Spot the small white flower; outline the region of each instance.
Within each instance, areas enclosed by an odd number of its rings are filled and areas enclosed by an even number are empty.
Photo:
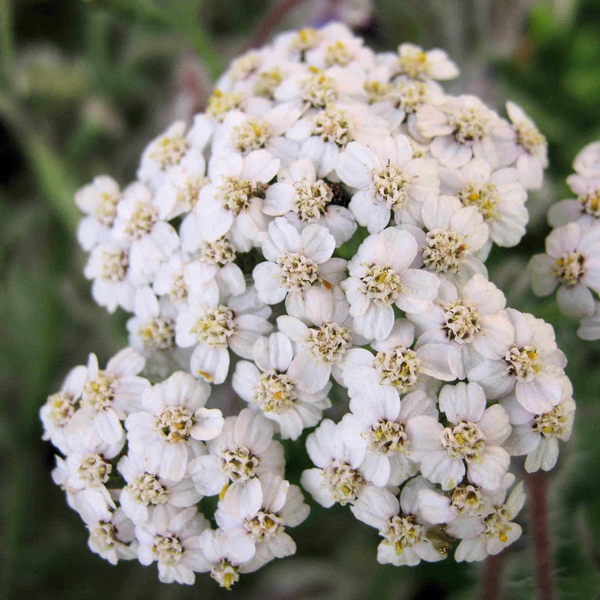
[[[158,563],[159,580],[164,583],[171,583],[175,582],[188,585],[193,585],[195,581],[195,572],[202,572],[208,570],[208,562],[203,554],[200,542],[201,534],[209,528],[209,524],[202,514],[198,513],[196,507],[181,509],[168,505],[161,505],[153,509],[151,519],[146,523],[136,527],[135,532],[139,544],[138,549],[138,558],[141,564],[147,566],[154,562]]]
[[[510,434],[511,429],[508,416],[500,405],[494,405],[486,409],[486,399],[482,388],[476,383],[459,383],[454,386],[446,386],[441,390],[439,398],[440,410],[445,413],[449,426],[445,427],[434,418],[427,416],[414,417],[407,425],[407,430],[413,441],[413,457],[421,462],[422,475],[434,483],[440,483],[444,490],[454,489],[462,480],[466,472],[469,482],[493,490],[499,488],[510,463],[509,455],[501,446]]]
[[[168,262],[163,263],[158,270],[154,279],[152,287],[157,296],[162,297],[167,297],[170,303],[178,309],[184,307],[188,297],[189,291],[188,285],[184,277],[185,268],[189,263],[188,257],[182,253],[176,253],[170,258]]]
[[[600,177],[600,142],[592,142],[583,148],[576,157],[573,163],[574,170],[580,175],[584,177]]]
[[[119,560],[131,560],[137,557],[137,544],[135,541],[135,530],[133,524],[127,517],[122,509],[118,508],[112,515],[110,519],[87,525],[89,533],[88,545],[91,550],[115,566]]]
[[[110,237],[111,229],[117,213],[117,206],[121,198],[120,187],[114,179],[108,176],[98,176],[89,184],[78,190],[75,196],[75,203],[88,216],[80,221],[77,232],[78,241],[84,250],[89,251],[99,243],[107,242]]]
[[[456,78],[459,74],[458,68],[448,57],[445,51],[438,49],[424,51],[421,47],[408,43],[403,43],[398,48],[398,56],[395,67],[398,73],[406,76],[411,79],[425,80],[429,79],[442,80],[448,80]]]
[[[592,291],[600,294],[600,229],[584,230],[576,223],[569,223],[564,226],[553,230],[546,239],[546,254],[538,254],[533,257],[530,264],[530,271],[532,279],[532,289],[537,295],[544,296],[551,294],[558,284],[560,285],[557,295],[557,303],[562,312],[571,316],[582,317],[591,316],[594,311],[594,298]]]
[[[439,280],[436,275],[422,270],[410,268],[417,254],[418,243],[410,233],[389,227],[378,234],[372,234],[362,243],[353,259],[348,264],[350,275],[341,285],[345,292],[350,303],[350,315],[354,317],[354,327],[356,332],[368,339],[384,340],[391,332],[394,322],[393,303],[402,310],[413,312],[421,312],[429,309],[437,295]]]
[[[421,204],[429,195],[439,193],[439,181],[435,162],[425,158],[413,158],[412,148],[408,138],[402,134],[385,144],[375,146],[373,150],[357,142],[351,142],[341,154],[336,165],[336,172],[342,181],[358,191],[353,196],[349,206],[359,224],[367,227],[370,233],[378,233],[388,225],[392,211],[396,223],[404,222],[406,215],[412,221],[420,221]]]
[[[575,221],[584,229],[595,228],[600,217],[600,176],[591,178],[582,176],[578,174],[572,174],[567,179],[568,184],[577,196],[577,198],[564,200],[552,205],[548,211],[548,222],[553,227],[560,227],[570,222]]]
[[[304,428],[316,426],[322,417],[322,411],[330,407],[331,403],[327,396],[331,387],[328,377],[313,381],[311,372],[307,370],[304,361],[295,361],[293,348],[290,339],[282,333],[276,331],[267,338],[261,337],[254,346],[254,360],[256,364],[243,360],[237,364],[232,383],[235,392],[254,409],[262,412],[266,418],[277,423],[283,439],[297,439]]]
[[[219,435],[223,427],[223,419],[220,409],[208,409],[204,407],[210,393],[210,386],[202,380],[198,380],[186,373],[176,372],[164,382],[155,385],[145,391],[142,402],[142,410],[130,415],[125,422],[129,446],[132,451],[143,455],[148,471],[172,482],[179,482],[185,476],[188,462],[197,456],[205,453],[204,441],[213,439]]]
[[[422,561],[435,562],[446,558],[452,544],[444,540],[437,541],[431,530],[431,526],[423,517],[419,509],[418,494],[420,490],[428,488],[428,483],[420,476],[408,482],[403,488],[399,502],[395,495],[385,488],[368,488],[351,509],[356,518],[377,529],[383,539],[378,546],[377,561],[382,564],[416,566]]]

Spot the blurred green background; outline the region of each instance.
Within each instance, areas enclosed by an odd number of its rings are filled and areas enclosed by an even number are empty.
[[[72,200],[74,190],[97,174],[110,173],[124,184],[133,178],[141,148],[169,122],[201,111],[215,77],[236,54],[282,29],[321,22],[335,14],[349,20],[374,48],[392,50],[403,40],[447,49],[464,74],[450,91],[476,93],[500,110],[506,97],[517,101],[529,112],[549,139],[551,167],[544,189],[530,197],[531,227],[518,248],[494,252],[489,262],[491,278],[504,289],[512,306],[550,321],[569,360],[568,373],[574,383],[578,405],[575,433],[550,478],[550,501],[555,580],[559,598],[589,600],[600,596],[600,347],[575,338],[576,322],[560,316],[552,299],[541,301],[532,296],[523,270],[530,255],[543,249],[547,205],[569,195],[564,181],[576,152],[586,143],[600,138],[600,3],[596,0],[412,0],[344,1],[252,0],[0,0],[0,598],[50,599],[147,598],[348,599],[477,599],[482,566],[446,563],[399,569],[376,564],[377,533],[353,520],[347,509],[325,510],[314,505],[310,520],[295,531],[299,549],[296,558],[276,562],[243,580],[231,593],[222,593],[207,576],[200,576],[194,587],[158,584],[156,569],[125,562],[114,568],[87,549],[85,528],[49,478],[53,462],[51,446],[42,442],[38,411],[48,394],[58,388],[67,371],[94,350],[103,361],[125,343],[124,314],[111,316],[94,304],[82,272],[85,257],[76,244],[75,229],[79,216]],[[528,510],[521,515],[526,535],[506,554],[501,598],[525,600],[536,597]],[[290,451],[290,478],[295,482],[306,460],[301,446]]]

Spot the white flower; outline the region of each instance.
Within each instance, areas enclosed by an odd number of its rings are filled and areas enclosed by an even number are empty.
[[[172,482],[178,482],[185,476],[188,461],[205,452],[203,441],[213,439],[219,435],[223,427],[223,419],[220,409],[205,409],[205,404],[211,390],[207,383],[183,372],[176,372],[164,382],[155,385],[145,391],[142,402],[142,410],[130,415],[125,422],[129,447],[132,451],[143,455],[148,471]]]
[[[190,364],[190,371],[194,376],[203,378],[212,383],[219,384],[224,382],[229,371],[230,359],[229,349],[243,358],[252,359],[254,344],[258,338],[271,332],[273,327],[267,320],[271,311],[258,299],[255,291],[251,288],[243,295],[230,298],[228,302],[220,303],[214,298],[194,299],[178,313],[176,324],[176,341],[178,346],[185,348],[194,346]]]
[[[78,241],[84,250],[89,251],[99,243],[107,242],[110,237],[111,229],[117,213],[117,206],[121,198],[121,192],[118,183],[112,178],[108,176],[98,176],[89,184],[78,190],[75,196],[75,203],[88,216],[80,221],[77,232]]]
[[[409,313],[408,317],[415,325],[418,337],[418,346],[432,343],[452,345],[453,357],[448,361],[458,379],[464,379],[469,371],[478,364],[482,357],[493,359],[501,359],[514,336],[514,331],[510,322],[503,312],[506,302],[504,295],[495,285],[479,274],[472,277],[463,287],[459,297],[457,288],[449,283],[440,288],[440,293],[432,309],[426,312],[417,314]]]
[[[455,281],[464,282],[477,273],[487,276],[487,271],[481,260],[475,254],[484,247],[488,239],[489,231],[481,213],[473,206],[464,207],[457,197],[449,196],[430,196],[423,205],[422,212],[423,223],[428,230],[422,254],[425,268],[446,276]]]
[[[117,214],[114,225],[115,239],[119,241],[130,245],[129,264],[132,280],[138,283],[145,283],[155,275],[161,263],[167,260],[179,246],[179,238],[174,228],[168,223],[160,219],[159,212],[149,188],[140,183],[136,182],[124,190],[122,199],[117,208]]]
[[[255,553],[255,547],[251,540],[239,530],[224,531],[220,530],[206,530],[200,538],[200,545],[206,564],[202,571],[210,571],[212,577],[220,586],[230,590],[232,586],[239,581],[239,574],[253,571],[261,565],[252,565],[251,560]]]
[[[373,150],[358,142],[351,142],[340,155],[335,168],[338,175],[343,182],[359,191],[353,195],[349,207],[360,225],[367,226],[369,233],[378,233],[388,225],[393,210],[395,223],[405,222],[406,214],[411,221],[420,221],[421,203],[431,194],[437,194],[439,190],[439,181],[435,162],[425,158],[414,158],[409,139],[402,134],[384,144],[374,146]]]
[[[337,247],[350,239],[356,230],[356,223],[352,214],[347,208],[336,204],[339,195],[343,193],[339,185],[334,185],[317,178],[314,164],[308,159],[304,158],[291,163],[287,169],[283,170],[278,174],[277,183],[272,184],[268,189],[265,196],[264,209],[265,214],[272,216],[285,216],[298,229],[302,226],[317,223],[326,227],[334,238]]]
[[[142,524],[148,521],[153,506],[168,504],[180,508],[186,508],[196,504],[203,498],[196,490],[191,478],[185,478],[175,484],[161,477],[155,472],[149,472],[144,455],[130,452],[121,458],[117,466],[118,470],[126,481],[126,485],[120,490],[119,499],[120,505],[127,517],[137,524]]]
[[[101,306],[106,307],[109,312],[113,313],[120,306],[125,310],[131,312],[134,306],[135,286],[133,282],[130,267],[130,252],[127,245],[109,242],[97,245],[92,250],[84,270],[84,274],[87,279],[93,280],[92,287],[92,295],[95,301]]]
[[[233,244],[240,251],[248,251],[252,246],[260,243],[261,233],[266,230],[266,220],[262,210],[265,187],[279,171],[280,161],[265,150],[257,150],[243,157],[238,154],[222,155],[213,158],[209,164],[209,175],[211,182],[202,188],[199,199],[194,209],[202,238],[208,242],[213,242],[228,233]]]
[[[600,294],[600,229],[584,230],[576,223],[569,223],[564,226],[553,230],[546,239],[546,254],[539,254],[533,257],[530,264],[533,292],[542,297],[551,294],[557,285],[560,285],[557,295],[557,303],[562,312],[571,316],[582,317],[591,316],[594,311],[594,297],[591,290]]]
[[[135,533],[139,543],[138,550],[138,558],[141,564],[147,566],[154,562],[158,563],[159,580],[164,583],[171,583],[175,582],[188,585],[193,585],[195,581],[194,571],[201,572],[208,570],[207,561],[202,551],[200,541],[201,534],[209,528],[208,522],[202,514],[198,513],[196,507],[181,509],[168,505],[161,505],[153,509],[151,519],[146,523],[136,527]]]
[[[488,226],[491,240],[502,247],[511,247],[517,245],[525,233],[525,228],[529,217],[525,204],[527,197],[526,191],[520,182],[518,172],[512,168],[503,168],[493,172],[488,162],[481,159],[473,159],[460,169],[440,169],[442,191],[456,196],[465,207],[473,206],[478,209]]]
[[[507,345],[504,357],[499,360],[485,359],[468,373],[469,380],[477,382],[482,386],[488,399],[498,399],[508,394],[514,389],[519,402],[525,409],[537,414],[551,410],[561,399],[562,380],[565,376],[563,371],[566,361],[564,354],[557,348],[553,327],[542,320],[512,309],[506,309],[506,313],[513,326],[515,334],[514,339]]]
[[[600,142],[592,142],[583,148],[576,157],[573,163],[574,170],[580,175],[584,177],[600,177]]]
[[[188,285],[184,277],[185,268],[189,263],[188,257],[182,253],[176,253],[170,258],[168,262],[162,263],[155,276],[152,287],[156,295],[162,297],[167,297],[170,302],[178,309],[184,306],[187,300],[189,292]]]
[[[428,80],[426,79],[445,80],[455,79],[459,74],[458,68],[448,57],[445,51],[438,49],[424,51],[421,47],[408,43],[403,43],[398,48],[398,56],[395,66],[398,73],[406,76],[411,79]]]
[[[339,23],[330,23],[319,31],[319,40],[317,44],[306,52],[306,62],[321,69],[335,65],[346,66],[356,63],[367,69],[373,62],[373,51],[363,46],[364,42],[362,38],[354,37],[351,30],[346,26]]]
[[[544,169],[548,167],[547,146],[546,138],[540,133],[535,124],[515,102],[508,101],[505,106],[514,130],[519,154],[516,165],[519,176],[523,184],[529,189],[540,189],[542,182]]]
[[[285,463],[281,444],[273,439],[273,426],[260,414],[256,414],[249,409],[244,409],[235,417],[227,417],[221,434],[207,444],[209,454],[197,458],[189,464],[189,471],[199,492],[207,496],[222,494],[225,508],[231,515],[238,515],[244,509],[247,498],[251,491],[247,484],[253,478],[270,472],[279,475],[283,475]]]
[[[519,513],[525,502],[525,495],[521,481],[513,490],[504,504],[503,500],[506,492],[500,493],[491,513],[482,519],[484,530],[481,534],[462,540],[458,546],[455,555],[456,562],[468,562],[484,560],[488,555],[496,555],[519,538],[522,532],[521,526],[512,521]],[[451,534],[459,536],[462,532],[451,530]]]
[[[354,318],[354,330],[365,338],[381,340],[386,338],[391,331],[394,323],[393,303],[402,310],[413,312],[421,312],[429,309],[437,294],[439,283],[437,276],[422,270],[409,268],[417,255],[418,243],[410,233],[392,228],[388,228],[378,234],[372,234],[362,243],[353,259],[348,262],[350,277],[341,284],[350,303],[350,313]]]
[[[561,201],[551,206],[548,211],[548,222],[553,227],[560,227],[570,222],[575,221],[584,229],[595,228],[600,217],[600,176],[591,178],[582,176],[578,174],[572,174],[567,178],[567,182],[577,197],[576,199],[569,199]]]
[[[127,517],[122,509],[118,508],[112,515],[110,519],[87,525],[89,533],[88,545],[91,550],[115,566],[119,560],[131,560],[137,557],[137,544],[135,541],[135,532],[133,524]]]
[[[461,482],[466,472],[469,482],[493,490],[500,487],[503,477],[509,466],[510,459],[508,453],[501,446],[510,434],[511,429],[508,416],[500,405],[494,405],[486,409],[486,399],[482,388],[476,383],[459,383],[454,386],[446,386],[441,390],[439,398],[440,410],[445,413],[449,426],[445,427],[434,418],[427,416],[414,417],[407,425],[407,430],[413,441],[413,457],[421,462],[422,475],[434,483],[440,483],[444,490],[451,490]]]
[[[395,495],[385,488],[370,488],[365,491],[352,508],[355,517],[378,530],[380,536],[384,538],[378,546],[377,561],[382,564],[416,566],[423,560],[430,562],[440,561],[446,558],[451,547],[447,540],[437,540],[431,528],[420,513],[417,493],[428,486],[427,482],[420,476],[408,482],[403,488],[399,502]]]
[[[322,109],[301,119],[287,132],[286,137],[301,143],[299,158],[308,158],[314,163],[319,177],[327,177],[335,168],[340,153],[350,142],[355,141],[374,147],[388,136],[385,121],[369,111],[366,107],[356,104],[328,104]]]
[[[333,506],[336,502],[342,505],[355,502],[371,486],[367,482],[361,470],[361,466],[366,453],[366,444],[356,445],[353,441],[352,436],[347,423],[343,421],[337,425],[328,419],[324,419],[316,430],[307,437],[306,446],[309,456],[317,468],[312,468],[304,471],[301,478],[302,486],[313,496],[314,500],[326,508]]]
[[[449,364],[452,358],[451,349],[447,344],[436,341],[432,343],[417,344],[416,349],[412,349],[414,338],[414,325],[405,319],[397,319],[389,336],[384,340],[370,344],[377,352],[376,356],[364,348],[350,349],[343,364],[343,383],[348,389],[350,397],[375,393],[389,393],[392,389],[396,394],[403,394],[428,385],[435,384],[434,380],[451,381],[455,379],[456,366]]]
[[[357,434],[353,438],[357,446],[366,444],[367,451],[360,468],[366,480],[372,482],[377,486],[398,485],[418,472],[420,466],[411,459],[411,450],[412,440],[407,433],[407,424],[411,418],[420,415],[427,415],[437,419],[438,413],[434,402],[422,390],[408,394],[400,401],[398,395],[385,388],[376,393],[368,394],[358,394],[351,398],[350,405],[351,414],[345,415],[344,420]]]
[[[269,558],[283,558],[296,553],[296,543],[285,530],[289,527],[297,526],[307,518],[310,511],[299,488],[273,473],[266,473],[248,482],[248,486],[252,491],[241,513],[237,515],[231,515],[222,506],[216,511],[215,518],[220,528],[225,531],[240,529],[255,545],[257,554]]]
[[[312,381],[312,374],[307,368],[303,360],[295,361],[293,348],[290,339],[282,333],[276,331],[267,338],[261,337],[254,346],[254,360],[257,365],[243,360],[237,364],[232,383],[235,392],[254,409],[262,412],[266,418],[277,423],[283,439],[297,439],[304,428],[316,426],[322,417],[322,411],[332,405],[327,396],[332,385],[327,378],[320,377],[317,381]]]
[[[505,444],[506,448],[511,455],[526,455],[525,468],[527,472],[534,472],[540,469],[547,471],[551,470],[557,462],[559,451],[559,440],[568,441],[571,435],[573,424],[575,408],[575,403],[572,397],[573,391],[569,381],[565,380],[562,399],[554,408],[547,412],[537,415],[522,408],[513,394],[502,400],[501,404],[508,413],[512,427],[512,433]]]
[[[40,410],[40,416],[44,429],[43,439],[48,440],[64,454],[68,454],[70,450],[67,435],[67,426],[75,413],[78,409],[82,392],[87,379],[87,368],[83,366],[77,366],[71,370],[65,379],[59,391],[49,396],[46,402]]]
[[[91,440],[100,440],[109,444],[115,444],[124,439],[125,433],[121,423],[128,415],[139,409],[142,394],[150,385],[146,379],[138,376],[145,366],[145,359],[137,352],[131,348],[125,348],[109,360],[105,369],[99,369],[98,361],[95,354],[90,354],[87,367],[87,380],[83,388],[80,403],[81,408],[69,423],[67,433],[69,440],[78,437]]]
[[[153,190],[157,190],[174,169],[179,166],[186,157],[201,155],[212,134],[212,126],[207,118],[203,115],[197,115],[190,130],[186,132],[187,127],[183,121],[178,121],[172,124],[169,128],[150,143],[144,151],[138,171],[138,176],[140,180],[148,184]]]
[[[516,160],[517,148],[513,132],[508,123],[487,107],[475,96],[464,95],[456,97],[447,97],[445,104],[439,107],[428,105],[421,107],[416,114],[416,128],[424,138],[433,138],[430,148],[431,153],[445,168],[461,168],[473,157],[486,159],[495,168],[506,166]]]
[[[279,217],[269,225],[268,234],[262,246],[265,261],[258,264],[252,271],[258,297],[267,304],[277,304],[285,299],[288,313],[312,320],[314,311],[311,306],[317,308],[324,293],[342,280],[346,264],[344,260],[331,258],[335,248],[335,239],[326,228],[316,224],[307,226],[302,232],[298,232],[286,219]],[[303,307],[298,310],[294,307]]]

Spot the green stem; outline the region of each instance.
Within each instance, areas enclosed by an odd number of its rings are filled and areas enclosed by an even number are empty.
[[[12,82],[12,78],[14,63],[14,46],[13,23],[13,10],[11,0],[0,0],[0,54],[4,79],[10,88]]]

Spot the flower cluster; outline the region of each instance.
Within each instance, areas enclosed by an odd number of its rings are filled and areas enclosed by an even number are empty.
[[[537,296],[550,296],[558,286],[556,300],[559,308],[563,314],[580,319],[580,326],[576,334],[584,340],[600,340],[600,302],[598,298],[600,291],[600,142],[594,142],[585,147],[576,157],[573,164],[575,172],[567,178],[567,183],[577,198],[564,200],[553,205],[548,212],[548,220],[553,229],[546,239],[546,253],[533,256],[529,266],[533,291]]]
[[[551,325],[506,306],[504,294],[489,281],[484,263],[492,244],[514,247],[525,232],[527,190],[541,186],[547,142],[521,110],[509,102],[507,121],[474,96],[447,96],[439,82],[456,77],[459,71],[443,51],[402,44],[396,53],[376,54],[341,24],[280,34],[270,46],[244,54],[223,74],[205,112],[196,116],[191,127],[177,121],[145,148],[135,182],[122,189],[111,177],[99,177],[79,192],[75,201],[85,213],[78,238],[90,257],[85,269],[95,300],[111,312],[120,307],[132,314],[127,324],[130,345],[100,369],[96,357],[72,370],[61,389],[40,409],[46,436],[60,451],[54,477],[90,530],[90,549],[112,562],[135,558],[145,565],[157,562],[161,582],[193,583],[196,572],[209,572],[218,583],[229,588],[243,574],[296,551],[288,530],[305,520],[309,511],[299,487],[286,481],[283,445],[311,428],[305,447],[315,467],[304,471],[300,484],[322,507],[348,503],[355,517],[381,532],[377,560],[402,566],[445,559],[455,546],[455,560],[481,560],[518,539],[521,529],[514,521],[525,499],[509,470],[512,456],[524,456],[527,471],[554,467],[559,441],[569,438],[575,406]],[[248,404],[235,416],[205,406],[214,385]],[[202,500],[218,496],[216,511]],[[325,415],[346,414],[335,423]]]

